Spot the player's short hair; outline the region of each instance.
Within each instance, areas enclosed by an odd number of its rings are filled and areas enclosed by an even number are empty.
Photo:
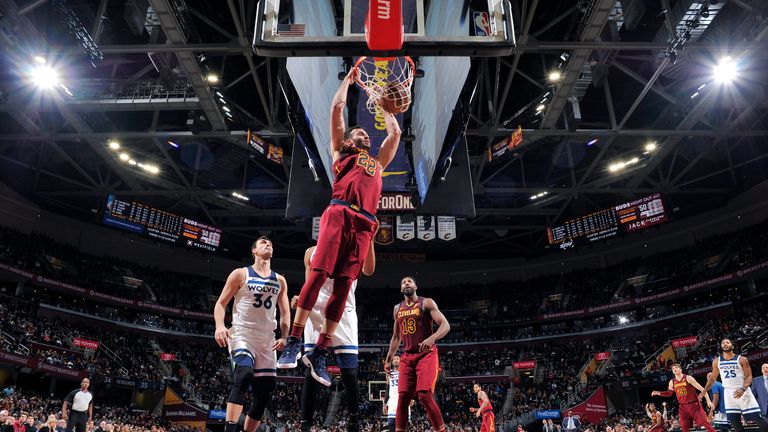
[[[418,285],[416,278],[412,276],[408,275],[407,275],[402,278],[401,279],[401,284],[405,279],[409,279],[413,280],[414,284]]]
[[[344,135],[343,137],[345,140],[350,138],[350,136],[353,130],[358,129],[363,129],[363,127],[358,125],[354,125],[349,127],[344,131]]]
[[[674,367],[678,367],[682,369],[682,367],[680,363],[675,363],[671,364],[670,368]]]
[[[270,242],[271,243],[272,243],[271,239],[270,239],[266,236],[259,236],[252,244],[251,249],[252,249],[256,248],[257,244],[260,240],[265,240]]]

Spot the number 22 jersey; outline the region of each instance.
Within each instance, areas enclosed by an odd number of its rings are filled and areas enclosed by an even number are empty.
[[[396,314],[397,323],[404,346],[404,352],[409,353],[419,353],[419,344],[434,333],[433,326],[433,322],[430,312],[424,310],[424,301],[428,298],[424,297],[418,297],[417,301],[410,305],[403,301],[399,304]]]
[[[375,216],[382,189],[382,167],[377,160],[365,151],[359,152],[343,153],[333,164],[334,183],[332,193],[332,198],[344,201],[357,206]]]

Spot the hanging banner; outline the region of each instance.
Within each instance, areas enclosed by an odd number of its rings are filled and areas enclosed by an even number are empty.
[[[282,164],[283,160],[283,149],[270,143],[269,150],[267,156],[268,159],[278,164]]]
[[[401,216],[397,216],[396,223],[396,237],[401,240],[407,241],[411,240],[415,238],[415,218],[411,216],[405,218]],[[408,222],[404,221],[408,220]]]
[[[418,238],[425,241],[429,241],[435,238],[435,221],[433,216],[417,216],[417,234]]]
[[[601,386],[583,402],[569,409],[571,411],[573,411],[573,415],[580,418],[582,423],[586,420],[588,422],[592,424],[597,424],[607,417],[608,412],[605,394],[603,387]]]
[[[99,342],[97,341],[90,340],[74,337],[73,340],[73,345],[77,346],[81,348],[93,350],[97,350],[99,347]]]
[[[313,217],[312,224],[312,238],[313,240],[317,240],[319,236],[320,226],[321,217]]]
[[[673,348],[679,348],[695,346],[698,341],[698,336],[691,336],[672,340],[671,344]]]
[[[394,235],[393,231],[394,217],[392,216],[378,216],[379,223],[379,227],[374,239],[377,244],[386,245],[392,244],[394,241]]]
[[[382,194],[379,200],[378,207],[379,212],[411,211],[415,210],[409,193],[390,193],[388,194]]]
[[[267,144],[265,143],[263,139],[254,133],[248,128],[247,135],[247,142],[249,146],[255,150],[263,155],[266,155]]]
[[[437,227],[438,237],[443,240],[448,241],[456,239],[456,230],[455,217],[443,216],[437,216]]]
[[[161,353],[160,355],[160,359],[163,361],[171,361],[176,360],[176,355],[173,353]]]
[[[536,361],[534,360],[527,360],[529,361],[524,361],[514,362],[513,364],[513,368],[516,369],[535,369],[536,365]]]
[[[600,352],[595,354],[594,359],[597,361],[605,361],[609,359],[610,357],[610,352]]]

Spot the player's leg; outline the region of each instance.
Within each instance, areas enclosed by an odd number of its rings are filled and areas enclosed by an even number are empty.
[[[309,432],[312,426],[318,392],[320,388],[320,384],[311,376],[311,372],[308,368],[305,372],[305,377],[304,384],[302,388],[300,404],[301,418],[301,432]]]
[[[273,392],[276,387],[276,378],[273,376],[255,376],[252,381],[252,404],[247,414],[244,426],[244,432],[255,432],[261,422],[265,410],[271,398]]]
[[[398,393],[398,402],[396,411],[395,426],[394,430],[397,432],[407,431],[410,403],[413,399],[415,394],[417,379],[415,366],[411,360],[412,354],[404,353],[401,357],[399,368]]]
[[[232,381],[230,384],[230,393],[227,401],[225,421],[225,432],[235,432],[242,412],[245,399],[245,393],[250,385],[253,373],[253,357],[246,349],[239,351],[233,351],[234,356],[232,360],[234,369]]]
[[[756,423],[760,431],[761,432],[768,432],[768,424],[764,418],[760,415],[759,410],[758,412],[746,413],[743,414],[744,419],[749,422],[753,422]]]
[[[434,391],[438,376],[439,362],[437,348],[435,347],[429,352],[423,354],[416,365],[417,380],[416,389],[417,398],[424,408],[426,412],[432,427],[435,432],[441,432],[445,430],[445,424],[438,406],[434,400]]]
[[[341,244],[341,240],[344,229],[344,216],[339,206],[329,206],[322,215],[320,231],[310,274],[302,287],[299,297],[297,307],[289,337],[285,348],[278,361],[278,368],[285,369],[296,367],[301,349],[301,337],[307,320],[316,302],[323,284],[335,267]]]
[[[750,388],[749,387],[739,399],[735,399],[740,409],[745,421],[756,423],[761,432],[768,432],[768,424],[765,419],[760,414],[760,408]]]
[[[336,354],[337,363],[341,370],[341,377],[344,389],[344,400],[349,414],[347,431],[351,432],[355,432],[359,431],[359,384],[357,372],[358,354],[343,354]]]
[[[693,419],[690,413],[687,409],[688,405],[684,404],[679,404],[679,415],[680,425],[683,432],[688,432],[691,428],[693,423]]]
[[[331,378],[326,369],[326,363],[332,341],[333,335],[343,316],[347,298],[353,282],[353,278],[342,276],[334,278],[333,290],[330,296],[324,313],[325,319],[323,325],[323,329],[319,335],[317,343],[313,352],[305,356],[302,360],[305,365],[311,368],[313,377],[325,386],[331,386]]]
[[[709,422],[707,415],[703,408],[698,404],[694,404],[694,418],[695,422],[699,427],[703,427],[709,432],[716,432]]]

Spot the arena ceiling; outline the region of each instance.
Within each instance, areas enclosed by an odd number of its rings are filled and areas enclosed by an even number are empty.
[[[733,0],[704,2],[687,0],[573,1],[512,0],[518,45],[510,57],[473,59],[469,81],[476,85],[466,127],[477,217],[458,222],[459,242],[400,242],[384,250],[427,253],[430,258],[509,257],[528,256],[546,251],[546,226],[637,197],[660,191],[677,219],[722,205],[736,194],[764,180],[768,171],[768,128],[765,72],[768,62],[768,0]],[[251,49],[255,1],[148,0],[157,13],[155,21],[137,19],[142,0],[0,0],[0,39],[4,53],[0,73],[0,180],[48,210],[95,222],[109,192],[139,200],[224,228],[223,245],[235,258],[253,236],[267,232],[287,256],[298,257],[310,241],[310,220],[284,220],[295,110],[287,105],[284,92],[291,84],[282,58],[258,58]],[[48,60],[71,93],[43,91],[30,85],[28,73],[38,55]],[[246,143],[246,129],[255,130],[287,151],[282,165],[256,157]],[[500,161],[487,162],[487,148],[511,133],[520,124],[524,130],[523,144]],[[713,82],[712,69],[726,54],[738,62],[738,75],[729,85]],[[140,163],[160,168],[157,174],[128,165],[107,144],[114,139]],[[232,118],[219,108],[205,81],[208,70],[218,74],[217,90],[226,97]],[[167,25],[162,14],[185,14],[183,34]],[[90,58],[81,46],[90,37],[104,58]],[[558,66],[564,75],[556,84],[548,76]],[[248,197],[248,202],[232,196],[233,191]],[[622,168],[609,166],[636,159]],[[546,98],[546,110],[537,109]]]

